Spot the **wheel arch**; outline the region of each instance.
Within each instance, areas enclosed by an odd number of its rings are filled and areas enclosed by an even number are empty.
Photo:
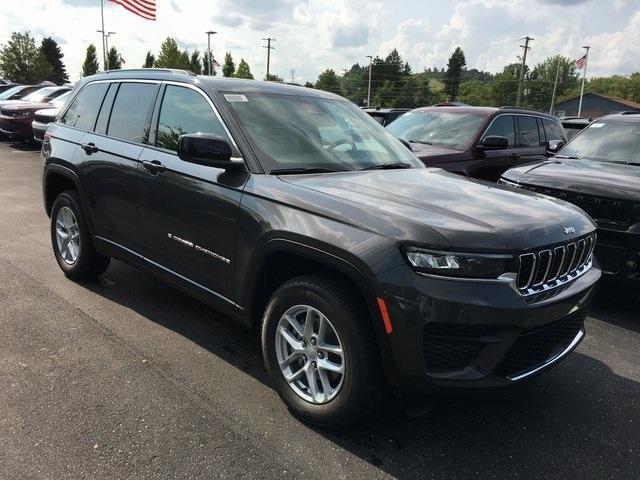
[[[86,218],[91,232],[93,231],[93,222],[86,205],[85,196],[81,186],[80,179],[75,171],[67,167],[57,164],[50,164],[45,167],[43,182],[43,194],[44,206],[46,214],[50,216],[53,205],[58,195],[64,191],[69,190],[75,190],[79,197],[85,218]]]

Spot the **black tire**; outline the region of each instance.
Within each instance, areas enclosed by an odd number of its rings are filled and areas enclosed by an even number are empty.
[[[316,274],[294,278],[278,288],[269,301],[263,317],[261,335],[263,356],[267,370],[277,392],[293,414],[305,422],[321,427],[340,428],[358,422],[375,411],[386,394],[378,350],[366,308],[351,287],[339,278],[328,275]],[[326,403],[315,404],[302,398],[288,384],[279,366],[276,351],[276,330],[283,313],[295,305],[308,305],[320,311],[329,319],[342,344],[344,355],[345,372],[341,387],[336,396]]]
[[[54,254],[59,266],[67,277],[76,280],[90,280],[102,274],[108,267],[110,262],[110,258],[98,254],[95,250],[89,231],[88,226],[77,194],[74,190],[65,191],[58,195],[53,205],[51,213],[51,238]],[[67,263],[63,258],[57,244],[56,235],[56,221],[59,211],[64,207],[68,207],[76,218],[80,240],[79,245],[79,251],[75,263]]]

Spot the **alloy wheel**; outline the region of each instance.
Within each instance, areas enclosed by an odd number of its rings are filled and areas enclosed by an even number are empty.
[[[72,210],[68,206],[64,206],[57,212],[55,229],[56,233],[56,242],[59,254],[65,263],[72,265],[76,263],[80,252],[80,236],[78,222]]]

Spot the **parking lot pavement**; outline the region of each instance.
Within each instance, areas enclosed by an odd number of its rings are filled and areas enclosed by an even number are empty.
[[[640,307],[633,294],[613,287],[602,288],[587,323],[588,337],[569,359],[537,380],[510,390],[443,400],[432,414],[418,419],[407,418],[393,405],[364,425],[339,433],[311,429],[292,418],[269,385],[262,364],[256,336],[210,309],[141,271],[114,261],[100,281],[88,284],[72,283],[61,274],[51,253],[48,221],[41,204],[39,152],[0,143],[0,473],[1,478],[201,478],[224,477],[269,478],[532,478],[638,478],[640,459]]]

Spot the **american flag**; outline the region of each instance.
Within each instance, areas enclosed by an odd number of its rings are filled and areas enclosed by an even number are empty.
[[[144,18],[150,20],[156,20],[156,0],[107,0],[120,5],[131,12]]]
[[[585,68],[587,61],[587,56],[585,53],[585,55],[575,61],[575,63],[578,69],[580,70]]]

